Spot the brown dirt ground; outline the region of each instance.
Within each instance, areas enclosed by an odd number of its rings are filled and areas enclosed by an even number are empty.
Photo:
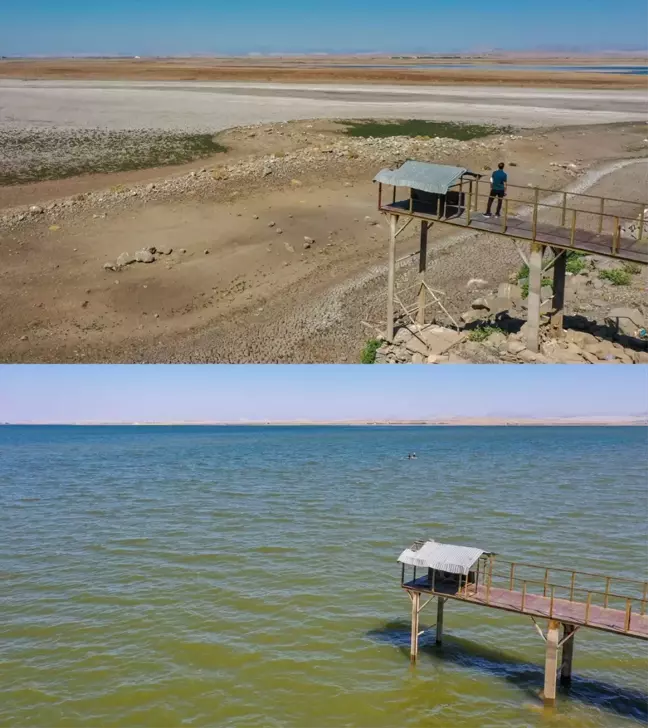
[[[90,211],[63,222],[56,232],[43,220],[6,234],[0,242],[0,362],[356,362],[370,331],[361,322],[379,322],[384,313],[384,278],[387,232],[386,222],[374,226],[364,221],[367,214],[378,221],[374,185],[369,181],[376,170],[358,161],[353,171],[333,167],[304,176],[298,189],[265,182],[251,191],[241,184],[238,198],[218,192],[209,200],[181,199],[174,203],[137,202],[123,212],[111,211],[106,218],[93,218]],[[510,142],[505,157],[518,165],[510,171],[515,183],[559,187],[573,179],[563,170],[549,166],[550,160],[576,161],[585,167],[608,160],[634,156],[646,130],[640,125],[532,132]],[[486,241],[478,247],[474,240],[437,255],[435,244],[447,231],[433,233],[430,245],[440,286],[451,293],[465,289],[466,281],[473,276],[502,281],[519,262],[511,245]],[[146,246],[172,246],[175,252],[148,265],[135,264],[118,273],[103,271],[102,263]],[[250,140],[256,153],[276,151],[277,138],[270,125]],[[52,192],[50,183],[23,187],[23,202],[41,201]],[[99,183],[98,177],[56,182],[59,197],[86,183]],[[495,161],[483,153],[456,162],[479,170]],[[168,175],[168,170],[149,170],[149,174],[127,173],[128,180],[142,181]],[[243,155],[247,136],[234,129],[230,142],[237,148],[230,154]],[[414,249],[417,236],[413,232],[400,243],[399,256]],[[618,196],[638,197],[637,189],[617,189]],[[317,240],[311,248],[303,249],[304,235]],[[316,126],[312,133],[323,134],[325,126]],[[115,178],[103,176],[104,188]]]
[[[576,72],[559,72],[512,70],[506,68],[506,63],[517,62],[511,58],[497,70],[446,69],[422,70],[399,68],[349,68],[333,67],[345,59],[326,60],[326,67],[312,60],[299,60],[247,61],[239,59],[7,59],[0,61],[0,78],[34,79],[177,81],[227,81],[339,83],[384,83],[440,85],[486,85],[616,89],[646,89],[646,78],[638,75]],[[531,62],[531,59],[522,59],[520,63]]]

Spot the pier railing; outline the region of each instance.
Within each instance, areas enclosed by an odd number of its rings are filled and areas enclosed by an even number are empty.
[[[495,602],[492,593],[493,588],[521,594],[520,612],[534,612],[527,604],[528,597],[539,596],[549,599],[548,618],[554,617],[554,605],[560,600],[572,603],[577,602],[585,605],[584,624],[589,625],[592,607],[621,610],[625,613],[623,631],[629,632],[633,615],[645,616],[648,610],[648,582],[619,576],[604,576],[589,572],[542,566],[521,562],[498,560],[494,558],[481,560],[474,583],[467,580],[461,588],[467,598],[476,593],[479,587],[481,593],[485,592],[485,601],[487,605]]]
[[[648,245],[648,202],[623,200],[619,199],[538,187],[526,187],[509,184],[495,232],[507,233],[510,219],[516,215],[528,218],[532,240],[536,240],[539,225],[544,224],[563,229],[565,233],[562,243],[578,249],[579,232],[585,232],[611,237],[611,253],[616,256],[622,238],[635,240]],[[454,218],[464,218],[467,225],[479,221],[474,217],[486,206],[491,186],[477,180],[470,180],[456,185],[449,190],[459,195],[457,204],[446,203],[456,214],[445,217],[445,207],[441,204],[426,203],[414,199],[410,189],[409,199],[396,202],[397,191],[393,189],[393,201],[383,204],[382,184],[379,191],[379,210],[388,211],[390,206],[398,205],[401,214],[415,215],[420,213],[449,222]],[[624,228],[634,224],[635,230],[632,235],[624,234]],[[542,201],[540,195],[547,196]]]

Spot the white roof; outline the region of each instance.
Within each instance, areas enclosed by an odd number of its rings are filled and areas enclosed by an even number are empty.
[[[414,547],[405,549],[398,558],[398,562],[412,566],[434,569],[447,572],[466,575],[481,556],[490,552],[475,548],[444,544],[431,540],[425,542],[421,547],[415,550]]]

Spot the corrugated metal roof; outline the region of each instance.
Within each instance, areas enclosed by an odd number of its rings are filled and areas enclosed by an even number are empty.
[[[377,174],[373,181],[395,186],[408,187],[432,193],[445,195],[450,187],[456,183],[462,175],[469,170],[463,168],[416,161],[407,161],[397,170],[383,169]]]
[[[414,547],[404,550],[398,558],[398,562],[417,567],[430,568],[446,572],[466,575],[481,556],[490,553],[477,548],[443,544],[432,540],[425,542],[418,550]]]

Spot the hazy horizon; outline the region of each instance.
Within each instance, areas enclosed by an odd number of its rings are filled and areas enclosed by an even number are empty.
[[[572,0],[568,8],[557,0],[547,0],[541,4],[525,4],[504,0],[495,7],[476,0],[465,0],[459,17],[452,6],[422,5],[400,12],[386,0],[330,0],[306,4],[285,0],[270,4],[257,0],[241,5],[194,0],[180,4],[165,0],[142,0],[138,5],[121,0],[106,4],[90,4],[76,0],[57,5],[48,0],[33,0],[27,14],[22,6],[12,4],[4,10],[0,33],[0,56],[140,55],[148,56],[272,54],[331,53],[477,53],[495,49],[505,51],[542,48],[572,53],[576,49],[645,50],[648,7],[644,1],[630,0],[614,6],[600,0]],[[402,18],[409,22],[385,22]]]
[[[407,367],[407,372],[401,367],[312,365],[20,365],[0,367],[0,423],[193,423],[303,422],[379,421],[426,420],[460,418],[537,419],[568,418],[632,418],[648,416],[648,366],[626,367],[622,378],[615,367],[518,367],[488,366],[470,367],[469,377],[465,367]]]

